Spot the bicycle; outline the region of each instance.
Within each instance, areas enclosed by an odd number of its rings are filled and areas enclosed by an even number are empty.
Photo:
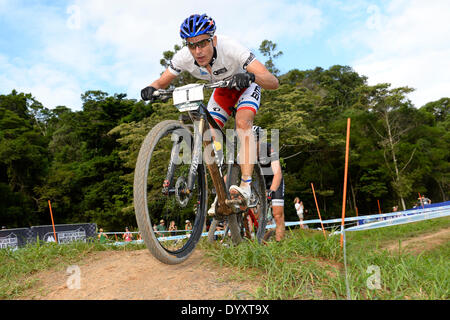
[[[234,155],[237,138],[234,129],[232,137],[228,137],[217,124],[203,103],[205,89],[223,88],[228,86],[228,81],[220,81],[212,84],[192,84],[172,89],[155,91],[154,96],[164,101],[172,97],[174,105],[182,114],[179,120],[165,120],[154,126],[144,139],[140,149],[135,168],[133,192],[134,196],[134,205],[137,223],[145,243],[152,255],[162,262],[168,264],[176,264],[185,261],[193,252],[205,228],[208,203],[208,177],[205,167],[207,168],[218,198],[215,219],[227,219],[234,245],[242,242],[242,215],[248,208],[252,208],[258,212],[258,225],[257,240],[261,241],[265,230],[267,207],[264,178],[259,163],[254,164],[251,185],[252,195],[247,205],[240,199],[232,198],[228,190],[231,184],[240,184],[240,168]],[[171,237],[157,237],[152,226],[161,219],[168,221],[173,220],[179,223],[186,219],[193,221],[190,234]],[[229,178],[225,183],[224,178],[225,171]],[[226,148],[227,158],[225,162],[224,148]],[[217,140],[222,137],[223,144]],[[188,117],[184,116],[187,111]]]
[[[240,238],[238,238],[238,242],[243,238],[252,239],[256,234],[259,242],[261,239],[260,234],[256,231],[259,230],[259,214],[257,210],[253,210],[253,208],[250,208],[244,212],[243,211],[242,217],[238,216],[240,227]],[[208,233],[208,241],[212,243],[216,242],[216,229],[220,223],[227,223],[226,219],[220,219],[214,218],[211,222],[210,227]],[[229,228],[227,224],[224,233],[224,238],[227,236]],[[266,214],[266,224],[268,219]],[[232,238],[234,244],[236,240]]]

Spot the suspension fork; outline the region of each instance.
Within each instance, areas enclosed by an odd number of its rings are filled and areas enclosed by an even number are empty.
[[[180,149],[181,145],[181,143],[183,140],[183,136],[181,135],[175,135],[173,141],[173,146],[171,150],[171,154],[167,172],[166,177],[163,183],[163,194],[168,194],[171,186],[172,186],[172,182],[177,165],[177,161],[176,160],[179,156]]]
[[[202,139],[205,125],[204,120],[200,117],[199,121],[194,121],[193,149],[190,168],[189,171],[187,185],[187,192],[191,192],[193,190],[197,176],[198,165],[201,163],[202,157]]]

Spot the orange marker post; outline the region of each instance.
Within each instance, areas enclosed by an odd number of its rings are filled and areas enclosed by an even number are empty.
[[[356,211],[356,217],[358,217],[358,209],[359,208],[355,207]],[[357,225],[359,225],[359,220],[357,220]]]
[[[347,120],[347,127],[346,148],[345,162],[344,183],[343,195],[342,210],[342,218],[341,227],[343,230],[344,226],[345,218],[346,200],[347,184],[348,164],[349,151],[350,133],[350,126],[351,120],[349,117]],[[341,248],[343,248],[343,233],[341,233],[341,238],[340,240]]]
[[[381,210],[379,199],[377,199],[378,206],[379,212],[380,215],[382,213]]]
[[[326,235],[323,225],[321,217],[319,208],[316,197],[314,187],[312,182],[311,185],[314,197],[317,210],[319,218],[321,222],[321,225],[322,229],[325,239],[327,239],[326,236]]]
[[[49,207],[51,216],[51,218],[53,229],[55,242],[58,243],[58,241],[56,235],[55,227],[52,211],[50,200],[48,200]]]

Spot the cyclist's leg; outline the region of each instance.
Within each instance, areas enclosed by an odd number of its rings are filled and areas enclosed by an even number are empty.
[[[247,200],[250,195],[251,178],[254,164],[256,161],[256,143],[251,130],[253,124],[253,120],[255,115],[253,111],[247,109],[237,110],[236,117],[236,126],[237,134],[240,144],[240,146],[238,162],[241,168],[241,180],[239,188],[245,191],[245,196],[238,188],[233,188],[242,194]]]
[[[213,92],[207,106],[209,112],[216,122],[220,127],[224,127],[225,124],[229,117],[232,113],[232,109],[237,102],[241,93],[242,92],[233,89],[221,88],[216,88]]]
[[[285,230],[284,207],[284,180],[283,178],[279,187],[274,194],[272,200],[272,212],[276,225],[276,231],[275,238],[277,242],[283,239],[285,234]]]
[[[222,128],[223,128],[230,115],[232,114],[232,108],[237,103],[238,95],[234,91],[226,88],[215,88],[208,102],[207,109],[217,124]],[[212,130],[212,126],[210,124],[210,132],[215,145],[218,142],[223,143],[222,138],[216,134],[216,130]],[[215,216],[215,208],[217,200],[217,194],[208,212],[210,216]]]
[[[260,86],[253,84],[242,93],[237,104],[236,123],[236,129],[241,148],[239,151],[239,159],[238,159],[241,169],[241,182],[239,187],[235,186],[230,186],[230,192],[239,192],[247,201],[250,196],[251,191],[250,187],[253,168],[257,158],[256,147],[256,141],[252,133],[253,120],[259,108],[260,100]]]
[[[216,195],[212,204],[211,205],[210,209],[208,211],[208,215],[213,216],[215,215],[215,207],[218,199],[217,195]],[[224,182],[226,183],[227,176],[225,174],[224,177]]]

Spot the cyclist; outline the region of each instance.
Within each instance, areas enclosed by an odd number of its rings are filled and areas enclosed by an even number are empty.
[[[257,142],[257,149],[258,161],[263,171],[267,192],[267,197],[272,206],[272,214],[276,224],[275,235],[275,240],[280,242],[284,237],[285,231],[284,208],[284,191],[285,187],[278,152],[275,151],[270,143],[266,143],[262,142],[262,137],[263,131],[261,127],[253,125],[252,130]]]
[[[215,88],[207,106],[208,110],[214,118],[217,124],[223,127],[236,104],[236,126],[238,138],[241,143],[240,161],[241,171],[241,182],[239,186],[235,185],[230,186],[230,193],[241,197],[247,202],[250,197],[251,190],[250,186],[253,169],[253,165],[256,161],[256,148],[254,139],[245,138],[250,137],[254,118],[260,106],[261,87],[268,90],[278,89],[278,79],[272,74],[267,69],[255,56],[251,51],[231,38],[220,35],[215,35],[216,27],[215,21],[205,14],[193,14],[184,20],[180,28],[180,35],[186,45],[174,55],[168,67],[159,78],[141,91],[142,100],[153,100],[152,94],[155,90],[166,88],[183,71],[187,71],[196,78],[213,82],[224,80],[230,80],[229,88]]]

